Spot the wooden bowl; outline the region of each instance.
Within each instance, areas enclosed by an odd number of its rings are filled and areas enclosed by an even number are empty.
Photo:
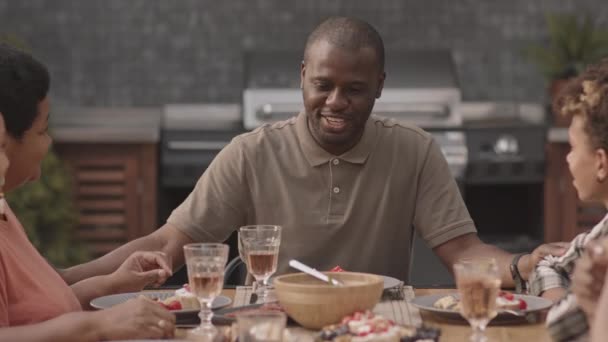
[[[333,272],[328,274],[346,284],[342,287],[334,286],[316,279],[307,274],[301,273],[288,274],[276,277],[273,282],[277,296],[281,305],[290,317],[305,328],[318,329],[330,324],[339,323],[343,317],[357,311],[372,309],[380,300],[383,289],[383,278],[372,274],[348,272]]]

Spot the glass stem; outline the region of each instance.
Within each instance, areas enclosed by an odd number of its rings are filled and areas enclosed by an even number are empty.
[[[260,298],[259,302],[263,304],[266,304],[267,300],[267,279],[261,279],[263,280],[257,281],[258,285],[257,285],[260,292]]]
[[[200,324],[201,328],[208,328],[212,326],[212,318],[213,314],[212,307],[212,301],[202,301],[201,299],[200,303],[201,309],[199,313],[199,317],[201,322]]]

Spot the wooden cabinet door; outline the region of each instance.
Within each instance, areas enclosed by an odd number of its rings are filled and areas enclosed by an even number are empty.
[[[94,257],[100,256],[145,233],[146,229],[142,229],[144,213],[143,197],[147,197],[146,202],[155,201],[155,185],[153,196],[144,194],[142,170],[151,165],[142,165],[139,150],[136,146],[80,145],[69,145],[56,147],[59,155],[68,165],[72,171],[74,199],[79,215],[78,236],[86,244]],[[150,225],[146,220],[145,224]],[[151,167],[156,168],[156,164]],[[154,215],[155,211],[150,214]]]

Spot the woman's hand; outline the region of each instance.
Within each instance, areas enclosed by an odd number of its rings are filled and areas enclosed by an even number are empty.
[[[94,323],[98,330],[99,340],[145,339],[173,338],[175,326],[175,316],[156,302],[141,296],[111,308],[95,312]]]
[[[171,263],[166,254],[162,252],[145,252],[136,252],[129,256],[117,270],[110,275],[112,284],[113,292],[131,292],[138,291],[149,285],[158,286],[164,283],[172,274]]]

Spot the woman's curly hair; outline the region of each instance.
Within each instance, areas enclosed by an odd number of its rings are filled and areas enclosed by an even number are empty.
[[[562,115],[569,116],[582,115],[586,119],[584,129],[588,136],[594,148],[602,148],[608,151],[608,58],[605,58],[598,63],[591,65],[581,74],[567,83],[559,93],[553,103],[553,110]]]

